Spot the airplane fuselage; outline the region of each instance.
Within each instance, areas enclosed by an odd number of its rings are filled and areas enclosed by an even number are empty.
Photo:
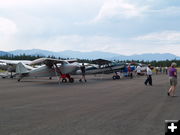
[[[71,73],[76,71],[79,67],[75,66],[77,65],[67,64],[62,64],[64,65],[60,65],[56,66],[58,67],[57,69],[55,66],[49,67],[45,65],[30,71],[28,74],[22,74],[23,76],[30,77],[47,77],[60,76],[62,74],[71,74]]]

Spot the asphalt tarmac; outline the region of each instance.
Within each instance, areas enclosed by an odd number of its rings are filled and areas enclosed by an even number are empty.
[[[18,82],[14,79],[0,79],[0,135],[164,135],[165,129],[165,120],[173,120],[180,119],[180,82],[177,88],[176,97],[167,97],[167,91],[169,87],[168,75],[153,75],[153,86],[145,86],[144,84],[145,76],[132,79],[112,80],[111,76],[99,77],[88,76],[88,83],[81,83],[77,81],[73,84],[69,83],[58,85],[56,78],[49,80],[45,78],[41,79],[26,79],[21,82]]]

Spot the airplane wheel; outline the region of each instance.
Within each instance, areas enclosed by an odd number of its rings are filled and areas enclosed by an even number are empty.
[[[118,75],[117,74],[116,79],[120,79],[120,76]]]
[[[111,77],[114,79],[112,80],[116,80],[116,76]]]
[[[63,78],[62,81],[62,83],[67,83],[67,79]]]
[[[18,79],[18,81],[19,83],[21,79]]]
[[[69,82],[72,83],[74,82],[74,78],[69,78]]]
[[[115,79],[119,80],[120,78],[120,76],[118,75],[115,76],[115,74],[112,78],[114,79],[112,80],[117,80]]]

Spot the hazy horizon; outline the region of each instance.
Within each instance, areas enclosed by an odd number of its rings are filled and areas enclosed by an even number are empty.
[[[136,54],[138,53],[129,55],[122,54],[119,54],[115,52],[100,51],[76,51],[70,50],[56,51],[52,51],[44,49],[38,49],[32,48],[34,49],[19,49],[7,51],[4,51],[5,52],[11,52],[9,53],[16,51],[34,51],[32,50],[38,51],[36,50],[43,51],[47,51],[51,52],[58,53],[69,51],[75,52],[86,53],[100,52],[105,53],[109,53],[116,54],[120,56],[120,55],[125,56],[141,55],[152,54],[152,55],[155,54],[170,54],[180,57],[179,55],[176,55],[172,53],[142,53]],[[2,51],[4,50],[0,50],[1,51]]]

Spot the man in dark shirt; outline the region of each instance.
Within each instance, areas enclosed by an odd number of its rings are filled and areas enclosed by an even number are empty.
[[[86,72],[84,63],[82,63],[82,66],[80,67],[82,74],[82,78],[78,81],[82,82],[83,78],[86,83],[87,81],[85,77],[85,72]]]

